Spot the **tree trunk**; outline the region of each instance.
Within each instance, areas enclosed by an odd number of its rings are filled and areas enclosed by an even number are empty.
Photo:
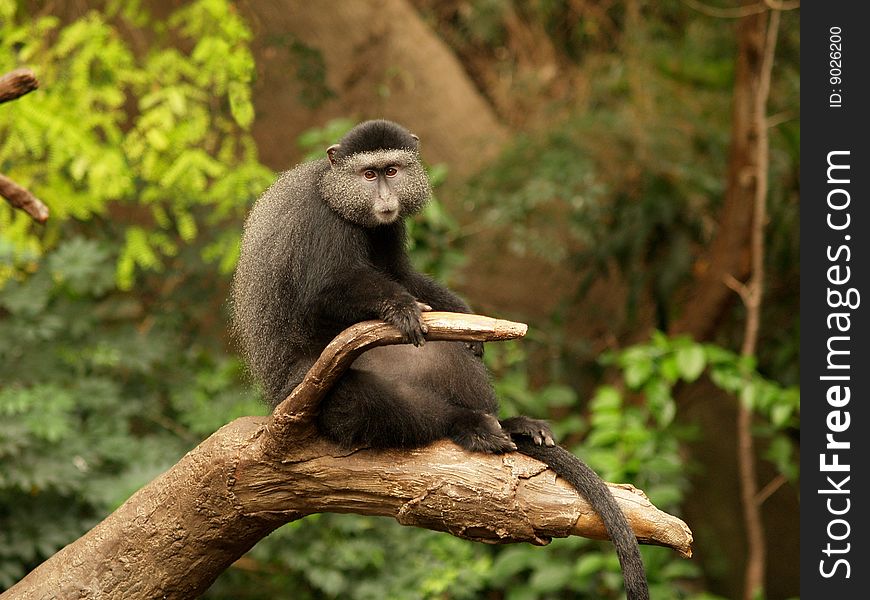
[[[749,272],[749,242],[757,183],[756,175],[760,135],[755,114],[759,90],[758,85],[762,72],[767,12],[754,14],[741,18],[738,25],[738,42],[732,110],[732,130],[724,201],[717,220],[718,230],[708,252],[696,261],[695,269],[697,277],[683,312],[671,329],[670,334],[688,333],[698,340],[707,340],[717,329],[735,295],[725,283],[728,277],[743,281]]]
[[[257,116],[253,130],[263,160],[272,167],[285,170],[301,157],[294,141],[301,132],[337,117],[386,118],[400,122],[426,141],[422,148],[423,157],[430,163],[449,162],[452,176],[469,176],[496,154],[508,133],[452,52],[406,0],[364,0],[330,3],[327,10],[321,3],[273,0],[239,4],[256,35],[252,45],[259,71],[254,94]],[[317,103],[300,101],[312,79],[303,80],[300,60],[308,61],[309,68],[323,67],[323,92],[332,92]]]

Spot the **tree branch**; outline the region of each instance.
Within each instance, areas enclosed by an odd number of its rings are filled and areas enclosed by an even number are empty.
[[[49,218],[49,211],[46,205],[25,188],[19,185],[9,178],[0,173],[0,196],[4,197],[12,206],[26,212],[35,220],[40,223],[44,223]],[[20,68],[0,76],[0,103],[7,102],[18,98],[38,88],[38,81],[31,70],[24,68]]]
[[[18,98],[38,88],[39,83],[33,72],[29,69],[23,68],[19,68],[0,76],[0,103],[7,102]]]
[[[718,229],[706,252],[694,263],[695,281],[689,292],[690,296],[678,318],[672,323],[669,333],[673,335],[688,334],[700,341],[709,340],[725,316],[733,298],[725,282],[728,276],[743,282],[749,277],[750,267],[747,251],[752,229],[752,217],[757,184],[757,151],[760,132],[756,130],[757,82],[761,76],[765,40],[766,6],[760,2],[740,7],[759,7],[763,12],[742,17],[738,24],[738,46],[736,59],[733,101],[731,113],[732,130],[728,161],[725,195],[717,219]]]
[[[23,210],[27,213],[36,221],[40,223],[46,222],[49,217],[49,208],[28,190],[4,175],[0,173],[0,196],[4,197],[13,207]]]
[[[518,453],[498,455],[466,452],[447,440],[417,450],[342,449],[316,435],[311,418],[317,400],[336,377],[332,370],[345,368],[363,348],[397,342],[398,331],[380,322],[365,322],[345,331],[326,349],[303,383],[268,417],[244,417],[226,425],[132,497],[95,528],[51,557],[1,597],[5,600],[51,597],[102,598],[191,598],[203,592],[220,573],[278,526],[316,512],[347,512],[394,517],[399,523],[448,532],[462,538],[492,543],[527,542],[543,546],[553,537],[577,535],[606,540],[605,528],[589,505],[542,463]],[[691,556],[692,535],[684,522],[655,508],[643,494],[630,486],[611,486],[640,542],[671,547],[684,556]],[[506,339],[524,333],[525,326],[483,317],[448,313],[429,313],[423,316],[429,326],[428,339],[475,340]]]
[[[780,10],[770,10],[758,79],[754,81],[754,129],[757,135],[755,162],[755,176],[756,182],[751,237],[751,276],[741,297],[747,312],[741,356],[755,357],[761,324],[761,308],[764,289],[764,236],[767,217],[766,204],[767,200],[769,157],[769,139],[767,123],[767,105],[780,20]],[[738,405],[737,435],[738,439],[738,469],[740,480],[740,492],[747,538],[747,552],[744,583],[744,600],[750,600],[764,591],[767,560],[767,548],[761,511],[755,462],[755,451],[752,430],[752,410],[741,401]]]

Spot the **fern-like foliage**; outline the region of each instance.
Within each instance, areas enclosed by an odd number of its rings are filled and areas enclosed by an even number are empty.
[[[0,210],[0,242],[13,249],[11,256],[17,266],[52,247],[68,223],[104,218],[122,243],[117,252],[116,278],[122,290],[133,286],[137,272],[163,269],[167,258],[178,254],[179,246],[192,243],[222,219],[241,217],[253,197],[267,185],[273,174],[258,162],[256,149],[248,131],[254,116],[250,86],[255,65],[249,47],[250,31],[226,0],[198,0],[180,8],[165,22],[156,21],[136,3],[110,3],[101,10],[92,10],[65,27],[53,16],[31,18],[14,0],[0,0],[0,73],[25,64],[35,71],[42,85],[38,91],[0,109],[0,169],[30,189],[50,206],[53,216],[46,230],[29,223],[26,215],[7,209]],[[221,235],[210,241],[208,256],[227,271],[232,270],[238,240]],[[131,45],[130,40],[151,39],[147,47]],[[8,268],[0,273],[0,286],[9,274]]]

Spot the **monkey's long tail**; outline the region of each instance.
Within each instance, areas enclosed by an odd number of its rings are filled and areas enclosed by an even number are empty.
[[[595,472],[576,456],[559,446],[549,447],[535,444],[528,438],[515,437],[514,440],[520,452],[545,463],[566,480],[587,500],[600,516],[615,547],[622,569],[627,600],[649,600],[649,591],[644,568],[637,541],[625,517],[605,483]]]

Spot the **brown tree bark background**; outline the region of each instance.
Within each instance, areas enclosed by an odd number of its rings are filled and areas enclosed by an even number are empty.
[[[257,114],[254,130],[265,163],[279,170],[290,168],[301,156],[294,142],[300,133],[311,126],[338,117],[396,119],[421,137],[423,158],[431,163],[447,162],[451,174],[459,178],[469,176],[491,159],[507,139],[507,131],[476,88],[453,53],[406,0],[360,0],[328,4],[271,0],[243,2],[240,7],[255,33],[253,48],[258,58],[258,75],[254,95]],[[336,94],[318,106],[306,108],[299,100],[303,84],[296,72],[297,60],[291,49],[295,42],[322,54],[327,87]]]
[[[717,329],[726,313],[726,307],[737,300],[733,292],[726,284],[726,276],[743,281],[748,274],[750,261],[749,242],[757,183],[756,164],[759,146],[759,134],[755,117],[757,82],[761,75],[767,17],[766,12],[745,17],[737,23],[737,53],[731,117],[731,138],[724,200],[717,219],[717,233],[708,249],[695,262],[696,280],[687,296],[682,313],[669,332],[675,335],[687,333],[699,340],[708,340]]]

